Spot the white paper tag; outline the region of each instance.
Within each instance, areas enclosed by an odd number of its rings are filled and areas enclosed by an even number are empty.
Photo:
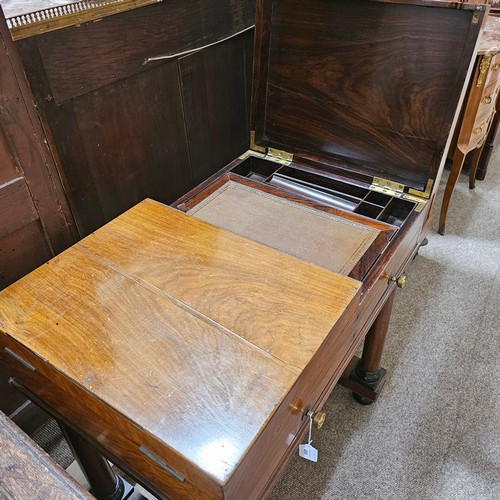
[[[300,445],[299,446],[299,456],[313,462],[317,462],[318,458],[318,450],[315,448],[310,444],[302,444]]]

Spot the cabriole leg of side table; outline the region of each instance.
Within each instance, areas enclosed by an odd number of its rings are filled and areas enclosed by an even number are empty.
[[[453,162],[447,182],[444,195],[440,213],[439,226],[438,232],[443,235],[445,230],[446,218],[451,197],[463,166],[464,161],[466,154],[457,148],[453,157]]]
[[[475,186],[476,174],[478,167],[480,159],[484,147],[484,143],[481,147],[474,150],[471,160],[469,178],[469,188],[474,190]]]
[[[340,383],[353,391],[354,398],[359,402],[366,405],[373,403],[377,398],[381,391],[385,381],[386,370],[381,367],[381,360],[395,297],[395,290],[393,290],[371,327],[366,335],[362,354],[361,358],[354,357],[341,378]]]

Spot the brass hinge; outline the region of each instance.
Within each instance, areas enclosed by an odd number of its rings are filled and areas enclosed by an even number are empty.
[[[374,177],[370,189],[374,191],[378,192],[417,203],[416,211],[420,212],[427,202],[427,199],[417,195],[417,193],[425,193],[417,190],[409,189],[408,193],[404,193],[405,185],[377,177]],[[432,186],[432,181],[430,180],[426,187],[426,193],[429,188],[429,194]]]
[[[251,131],[250,136],[250,151],[258,154],[256,156],[263,156],[266,160],[281,164],[282,165],[290,165],[293,160],[293,154],[287,152],[282,150],[271,148],[267,148],[260,146],[255,143],[255,131]]]
[[[433,185],[433,179],[428,179],[425,190],[423,191],[418,190],[411,188],[407,189],[409,194],[417,196],[421,198],[429,199],[430,197]]]
[[[265,159],[278,163],[282,165],[290,165],[293,160],[293,154],[277,149],[269,148]]]
[[[385,178],[374,177],[372,182],[371,189],[380,192],[385,192],[389,193],[394,196],[396,192],[397,193],[402,194],[405,188],[404,184],[397,183],[389,180],[383,179]]]

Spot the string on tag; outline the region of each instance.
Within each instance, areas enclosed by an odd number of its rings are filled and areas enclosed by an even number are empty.
[[[312,442],[312,433],[313,419],[313,415],[312,411],[309,415],[309,426],[308,441],[309,446]]]

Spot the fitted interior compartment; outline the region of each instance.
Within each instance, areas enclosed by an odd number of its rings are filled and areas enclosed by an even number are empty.
[[[280,165],[274,162],[253,156],[247,158],[232,169],[232,172],[243,177],[245,177],[255,181],[264,181],[274,173],[278,169]]]
[[[381,214],[377,219],[397,226],[401,226],[406,219],[414,209],[416,204],[414,202],[398,198],[393,197]]]
[[[361,202],[356,208],[355,212],[361,215],[363,215],[374,219],[378,219],[384,208],[367,202]]]
[[[375,220],[379,220],[396,226],[400,228],[416,206],[415,202],[402,199],[339,179],[316,174],[293,166],[284,166],[272,161],[258,157],[250,156],[231,169],[232,173],[260,182],[271,185],[288,192],[298,195],[321,205],[340,209],[355,213]]]

